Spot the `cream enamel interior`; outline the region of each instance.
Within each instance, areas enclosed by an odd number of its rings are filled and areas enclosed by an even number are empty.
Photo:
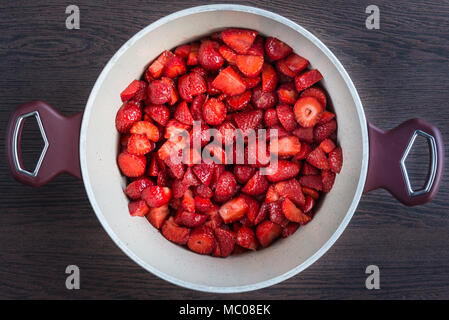
[[[360,101],[352,82],[339,62],[319,40],[295,23],[276,14],[250,7],[227,5],[211,5],[183,10],[157,21],[134,36],[117,52],[107,65],[97,81],[87,104],[81,130],[80,153],[83,178],[90,201],[102,225],[120,248],[145,269],[170,282],[196,290],[218,292],[236,292],[252,290],[277,283],[303,270],[319,258],[335,241],[347,225],[359,201],[365,180],[368,158],[368,144],[366,123]],[[128,200],[123,192],[125,182],[116,163],[118,151],[118,134],[115,128],[115,115],[121,104],[119,93],[134,79],[139,78],[150,61],[162,51],[227,27],[238,27],[254,29],[263,34],[277,37],[290,45],[295,52],[309,59],[313,68],[318,68],[324,76],[323,84],[331,97],[338,121],[339,131],[339,140],[344,151],[344,164],[341,174],[337,176],[333,190],[325,199],[312,222],[287,239],[282,239],[264,250],[223,259],[201,256],[169,242],[143,218],[131,218],[128,213]]]

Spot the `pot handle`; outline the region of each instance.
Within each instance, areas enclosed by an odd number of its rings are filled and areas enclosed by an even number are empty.
[[[365,184],[364,193],[380,188],[386,189],[397,199],[405,205],[412,206],[426,203],[432,200],[438,191],[443,174],[444,162],[444,149],[443,140],[440,131],[433,125],[421,119],[412,119],[405,122],[393,129],[388,131],[384,131],[368,123],[370,154],[367,179]],[[430,153],[430,164],[426,182],[424,187],[418,190],[413,190],[408,174],[405,162],[408,154],[412,147],[415,140],[418,136],[422,136],[428,141]]]
[[[79,158],[79,139],[82,116],[82,112],[72,116],[68,117],[63,116],[46,103],[41,101],[33,101],[20,106],[12,113],[7,127],[6,138],[6,152],[10,169],[13,176],[17,181],[30,186],[41,186],[47,183],[58,175],[64,172],[81,179],[81,174]],[[20,150],[21,137],[24,120],[30,117],[35,117],[45,144],[37,164],[33,172],[27,170],[23,167],[22,158]]]

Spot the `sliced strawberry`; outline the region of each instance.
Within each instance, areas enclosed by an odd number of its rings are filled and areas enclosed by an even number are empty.
[[[281,196],[289,199],[299,206],[303,206],[305,202],[305,198],[300,184],[296,179],[292,179],[290,180],[284,181],[276,183],[275,187],[275,191]]]
[[[199,64],[198,63],[198,51],[201,43],[195,42],[191,44],[191,46],[190,51],[187,60],[187,65],[191,66]]]
[[[279,124],[279,120],[277,114],[276,109],[272,108],[265,110],[264,118],[264,122],[267,127],[271,127],[275,125]]]
[[[329,153],[336,148],[335,143],[330,139],[326,139],[322,141],[319,146],[325,153]]]
[[[289,137],[285,137],[278,139],[273,139],[270,141],[269,148],[270,153],[279,155],[280,156],[292,156],[300,152],[301,148],[301,143],[297,137],[293,136],[287,136]]]
[[[209,186],[211,182],[213,177],[214,167],[214,163],[208,163],[210,164],[205,163],[201,163],[193,166],[193,171],[198,178],[201,182],[203,184],[207,186]]]
[[[314,142],[319,143],[329,137],[332,133],[336,131],[337,127],[337,124],[335,119],[333,119],[323,124],[315,126],[314,131]]]
[[[182,198],[189,187],[188,185],[184,183],[182,179],[175,179],[172,186],[172,191],[173,197],[174,199],[178,199]]]
[[[169,102],[171,98],[172,90],[171,86],[165,82],[161,80],[155,80],[150,83],[149,83],[148,87],[147,96],[150,103],[155,104],[163,104]]]
[[[295,115],[293,111],[291,106],[285,104],[281,104],[276,107],[278,118],[283,127],[288,131],[292,131],[296,128],[297,124],[295,120]]]
[[[309,63],[310,62],[306,59],[294,53],[291,54],[284,59],[285,63],[288,68],[295,73],[295,76],[306,69]]]
[[[297,101],[298,95],[293,83],[289,82],[290,83],[285,83],[279,86],[279,87],[276,92],[280,103],[288,104],[291,105],[295,103]]]
[[[282,231],[282,227],[279,225],[270,221],[265,221],[258,225],[258,226],[256,230],[256,236],[260,244],[264,247],[266,247],[279,237]]]
[[[213,193],[212,189],[202,184],[194,188],[194,194],[200,197],[209,199],[212,198],[213,194]]]
[[[208,215],[200,214],[183,210],[180,210],[177,214],[175,220],[175,222],[181,225],[188,227],[193,228],[201,226],[206,222],[209,217]]]
[[[196,196],[195,197],[195,210],[200,213],[207,213],[211,210],[213,209],[214,205],[209,198],[204,198]]]
[[[310,87],[319,81],[323,78],[321,74],[318,70],[314,69],[314,70],[307,71],[295,77],[295,85],[298,92],[300,92]]]
[[[241,197],[237,197],[228,201],[220,207],[219,212],[219,213],[221,217],[225,223],[228,223],[240,220],[243,216],[244,217],[248,209],[248,206],[245,200]]]
[[[142,111],[139,103],[132,101],[131,102],[125,103],[122,106],[118,111],[115,120],[116,128],[119,132],[124,133],[128,132],[135,122],[141,120],[142,116]]]
[[[252,250],[256,250],[258,246],[258,243],[254,232],[251,228],[244,226],[242,226],[237,232],[236,242],[239,246]]]
[[[218,202],[224,202],[232,198],[237,192],[237,183],[235,178],[233,174],[227,171],[224,171],[220,176],[216,184],[215,192],[214,196],[214,200]]]
[[[192,191],[188,189],[187,189],[184,194],[183,197],[182,202],[181,204],[183,209],[188,212],[195,212],[195,202]]]
[[[223,145],[228,145],[233,143],[236,135],[236,128],[234,124],[230,121],[225,121],[219,126],[218,131],[218,136],[214,137]]]
[[[339,146],[329,153],[329,157],[330,167],[331,171],[335,173],[340,173],[342,166],[343,161],[343,157],[342,150],[340,146]]]
[[[326,155],[322,149],[318,147],[315,149],[308,155],[306,160],[312,165],[319,169],[325,170],[330,169],[330,165]]]
[[[284,160],[278,160],[278,162],[273,162],[267,167],[265,171],[267,179],[272,182],[277,182],[290,179],[294,177],[298,174],[300,170],[300,166],[296,163],[290,161]]]
[[[306,162],[305,162],[302,169],[302,175],[316,175],[320,174],[320,170],[315,167]]]
[[[178,86],[179,96],[187,102],[192,102],[195,96],[199,94],[205,93],[207,90],[207,83],[203,77],[197,72],[192,72],[187,74],[180,77],[178,81]]]
[[[258,170],[245,185],[242,189],[242,193],[243,192],[249,195],[257,195],[264,194],[268,188],[269,184],[265,176],[261,175],[259,171]]]
[[[263,111],[261,110],[247,110],[249,111],[244,111],[237,113],[234,114],[234,119],[237,125],[241,130],[244,134],[248,134],[250,130],[254,130],[262,123],[263,117]]]
[[[286,227],[289,222],[289,221],[284,215],[282,211],[282,206],[281,208],[282,199],[278,201],[269,203],[268,205],[269,211],[269,220],[283,227]]]
[[[122,102],[125,102],[132,99],[132,98],[136,98],[134,100],[138,101],[143,100],[146,96],[147,85],[144,81],[134,80],[128,85],[128,86],[120,95]]]
[[[270,92],[275,90],[277,85],[278,80],[276,72],[272,65],[267,63],[264,63],[262,71],[262,91],[265,92]]]
[[[200,150],[193,148],[184,148],[183,153],[183,163],[185,164],[189,167],[193,166],[193,165],[201,163],[201,150]]]
[[[154,208],[150,208],[148,213],[146,216],[147,219],[155,228],[160,229],[168,215],[170,214],[170,210],[169,209],[168,204],[167,204],[160,207]]]
[[[219,48],[219,52],[224,59],[231,65],[235,65],[236,63],[236,61],[237,53],[226,45],[221,45]]]
[[[247,77],[254,77],[258,75],[262,70],[263,64],[264,64],[264,60],[263,56],[253,55],[237,55],[236,60],[236,62],[237,66],[242,73]]]
[[[194,120],[191,113],[189,108],[187,102],[183,101],[182,102],[178,104],[175,110],[174,117],[178,121],[187,125],[193,125]]]
[[[305,198],[305,204],[301,207],[303,208],[303,212],[307,214],[310,213],[313,208],[315,204],[315,199],[311,196],[307,195]],[[313,191],[315,191],[314,189]]]
[[[254,88],[259,85],[259,84],[261,81],[261,77],[254,77],[250,78],[242,77],[243,81],[245,84],[247,89],[249,90]]]
[[[145,171],[146,163],[146,156],[136,155],[130,154],[126,152],[121,152],[118,157],[118,164],[120,169],[125,176],[130,177],[139,177],[143,175]]]
[[[174,142],[180,142],[182,138],[187,144],[187,140],[189,136],[189,132],[188,130],[192,127],[183,123],[182,123],[175,119],[171,119],[167,124],[165,130],[164,138]]]
[[[156,122],[163,126],[165,126],[170,118],[170,112],[168,108],[164,105],[148,105],[144,110],[145,114],[147,114]]]
[[[175,55],[169,59],[166,63],[163,69],[163,75],[169,78],[175,78],[185,73],[186,73],[187,69],[186,65],[184,61],[180,56]]]
[[[310,144],[313,143],[313,127],[304,128],[302,127],[298,127],[292,132],[297,138],[298,136],[299,140]]]
[[[290,236],[295,233],[298,229],[300,225],[298,223],[290,222],[289,223],[286,227],[282,229],[282,234],[281,234],[283,238],[286,238]]]
[[[146,188],[152,185],[154,185],[154,182],[148,178],[144,177],[142,177],[128,184],[127,188],[126,186],[125,192],[128,197],[133,200],[137,200],[141,197],[141,192]]]
[[[183,179],[183,183],[189,186],[197,186],[201,185],[201,182],[194,173],[191,167],[187,168],[187,169]]]
[[[191,45],[187,44],[185,45],[181,45],[177,47],[174,51],[174,53],[175,55],[183,58],[187,58],[191,50]]]
[[[155,147],[154,143],[152,144],[146,136],[141,134],[132,134],[128,142],[127,149],[127,150],[130,154],[139,155],[144,155],[148,153],[154,149]]]
[[[213,81],[212,84],[215,88],[230,96],[238,95],[243,93],[246,91],[246,87],[245,83],[240,75],[230,66],[221,71]]]
[[[202,42],[199,48],[198,55],[198,60],[199,64],[207,70],[218,70],[223,66],[224,60],[222,56],[219,51],[220,46],[218,42],[214,41],[207,40]]]
[[[195,121],[202,121],[202,107],[204,104],[206,100],[206,96],[203,94],[198,94],[200,95],[195,96],[192,102],[190,110],[191,110],[192,116]]]
[[[244,94],[228,97],[226,98],[226,102],[229,106],[231,109],[231,111],[239,111],[243,110],[247,106],[250,101],[252,96],[252,92],[251,91],[247,91],[243,93]]]
[[[276,38],[272,37],[270,37],[266,39],[265,44],[265,51],[268,56],[273,60],[279,60],[284,58],[292,52],[292,48],[285,43]]]
[[[269,208],[267,203],[262,203],[259,209],[259,211],[256,218],[254,222],[254,225],[258,225],[259,224],[263,221],[266,220],[269,214]]]
[[[262,109],[267,109],[271,108],[275,106],[277,102],[277,96],[275,92],[273,91],[268,92],[264,92],[262,91],[262,87],[258,87],[253,89],[253,92],[251,100],[252,104],[257,108]]]
[[[265,200],[266,204],[267,202],[268,204],[276,201],[279,200],[280,196],[278,192],[276,191],[275,186],[276,185],[270,185],[266,193]]]
[[[246,54],[253,44],[257,36],[257,32],[252,30],[241,29],[231,28],[232,29],[227,29],[221,32],[221,38],[223,42],[238,53],[241,54]]]
[[[225,120],[227,111],[225,106],[224,103],[215,98],[210,98],[203,106],[202,115],[203,113],[203,118],[206,122],[207,124],[212,125],[219,125]]]
[[[179,100],[179,96],[174,80],[170,78],[166,77],[162,77],[161,80],[163,82],[167,84],[170,88],[170,98],[167,103],[170,105],[174,105]]]
[[[265,52],[264,51],[264,39],[262,36],[258,35],[257,35],[252,45],[248,50],[248,51],[245,53],[249,55],[264,56]]]
[[[323,170],[321,173],[322,182],[323,186],[323,192],[327,193],[330,192],[333,186],[335,180],[336,174],[330,170]]]
[[[302,190],[304,194],[311,197],[316,200],[319,198],[319,192],[316,190],[312,188],[309,188],[303,185],[302,186]]]
[[[220,253],[219,256],[224,257],[230,256],[234,249],[236,241],[236,235],[233,231],[222,229],[224,228],[218,228],[214,229],[215,236],[217,241]]]
[[[255,174],[257,169],[253,167],[246,165],[235,165],[233,171],[236,178],[238,182],[242,184],[246,184],[250,179]]]
[[[144,135],[151,141],[157,142],[159,140],[160,136],[159,129],[153,124],[147,121],[138,121],[131,127],[130,132],[133,134],[137,134]]]
[[[276,68],[280,75],[284,76],[288,78],[288,82],[290,82],[292,78],[296,76],[296,73],[289,68],[286,63],[284,59],[283,59],[276,62]]]
[[[322,191],[323,189],[322,179],[320,175],[309,175],[305,176],[302,176],[299,180],[300,183],[303,187],[310,188],[314,189],[318,191]]]
[[[316,98],[312,97],[302,97],[297,100],[294,106],[293,112],[294,112],[296,120],[302,127],[313,127],[317,123],[322,112],[323,108],[320,102]]]
[[[159,78],[162,74],[164,67],[168,60],[174,56],[172,52],[168,51],[164,51],[149,67],[148,70],[154,79],[155,78]]]
[[[213,231],[210,227],[206,226],[196,227],[191,233],[187,245],[189,249],[197,253],[206,255],[211,253],[215,250],[216,243]]]
[[[241,194],[241,197],[243,197],[248,206],[248,209],[246,215],[247,220],[246,226],[254,225],[254,223],[258,215],[260,206],[259,207],[259,202],[252,197],[245,194]]]
[[[296,207],[294,203],[287,198],[285,198],[282,202],[282,211],[285,217],[289,220],[300,224],[303,225],[307,224],[311,219],[308,215],[304,214],[300,209]]]
[[[173,220],[173,217],[171,217],[163,224],[161,232],[164,237],[170,241],[181,245],[185,245],[189,241],[190,235],[190,229],[185,227],[181,227],[176,224]]]
[[[153,208],[162,206],[168,203],[171,197],[171,190],[167,187],[153,186],[149,186],[149,187],[143,190],[141,194],[142,199],[145,200],[148,205],[149,206]]]
[[[320,125],[328,122],[335,118],[335,114],[326,110],[320,115],[320,118],[318,122],[318,125]]]
[[[157,153],[152,153],[150,163],[147,169],[146,174],[153,177],[157,176],[160,170],[159,171],[159,166],[156,157]]]
[[[321,104],[323,107],[323,109],[325,109],[327,104],[327,100],[326,95],[322,89],[318,87],[314,86],[316,87],[311,87],[303,91],[300,96],[302,97],[309,96],[315,97]],[[328,115],[329,117],[328,113],[334,115],[328,111],[324,111],[320,118],[320,122],[321,122],[323,118],[324,119],[328,120],[323,122],[323,123],[328,121],[330,120],[334,117],[332,116],[329,120]],[[328,114],[325,115],[323,114],[327,112]]]
[[[144,200],[137,200],[137,201],[133,201],[129,202],[128,207],[129,211],[131,216],[136,216],[143,217],[149,212],[149,208]]]

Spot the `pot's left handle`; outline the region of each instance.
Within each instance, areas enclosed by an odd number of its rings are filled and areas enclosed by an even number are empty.
[[[82,112],[72,116],[66,117],[60,114],[45,102],[39,101],[33,101],[20,106],[12,113],[7,127],[6,138],[6,151],[10,169],[14,178],[21,183],[33,186],[40,186],[47,183],[59,174],[64,173],[68,173],[78,178],[81,178],[79,151],[79,139],[82,116]],[[21,137],[24,121],[31,117],[35,117],[40,129],[41,134],[45,144],[37,164],[33,171],[26,170],[23,165],[20,147]]]

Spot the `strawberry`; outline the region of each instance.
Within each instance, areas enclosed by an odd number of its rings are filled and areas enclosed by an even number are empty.
[[[169,102],[171,98],[172,90],[171,86],[165,82],[161,80],[155,80],[148,84],[147,96],[150,103],[155,104],[163,104]]]
[[[178,121],[187,125],[193,125],[194,120],[188,106],[187,102],[183,101],[182,102],[178,104],[175,110],[174,117]]]
[[[192,191],[188,189],[187,189],[184,194],[183,197],[182,202],[181,204],[183,209],[188,212],[195,212],[195,202]]]
[[[236,63],[236,59],[237,55],[234,50],[225,45],[221,45],[219,48],[219,52],[224,59],[231,65],[235,65]]]
[[[309,96],[315,97],[321,104],[323,108],[324,109],[325,109],[327,104],[327,100],[326,95],[323,90],[318,87],[314,86],[315,87],[311,87],[303,91],[300,96],[302,97]],[[322,118],[323,120],[323,113],[320,118],[320,123]],[[326,121],[324,122],[326,122],[333,118],[332,116],[331,118]],[[324,111],[330,114],[332,114],[330,112],[326,111]]]
[[[288,131],[292,131],[296,128],[297,124],[295,121],[295,114],[293,111],[291,106],[285,104],[281,104],[276,107],[278,118],[283,127]]]
[[[276,72],[272,65],[267,63],[263,63],[262,74],[262,92],[269,92],[274,91],[277,85],[278,80]]]
[[[290,161],[284,160],[278,160],[278,162],[272,162],[269,166],[264,169],[266,169],[265,173],[268,180],[272,182],[277,182],[290,179],[296,176],[300,172],[300,168],[298,164]]]
[[[262,122],[263,118],[263,111],[261,110],[247,110],[249,111],[244,111],[237,113],[234,114],[234,119],[236,123],[238,128],[244,133],[242,134],[247,134],[252,130],[256,129]]]
[[[265,51],[269,58],[273,60],[279,60],[284,58],[292,52],[292,48],[283,42],[278,39],[273,37],[270,37],[266,39],[265,44]]]
[[[154,185],[154,182],[148,178],[144,177],[137,179],[130,183],[128,185],[125,190],[126,195],[131,199],[133,200],[137,200],[141,197],[141,192],[146,188],[152,185]]]
[[[202,184],[194,188],[194,194],[200,197],[209,199],[212,198],[213,194],[213,191],[209,187]]]
[[[303,206],[305,202],[305,198],[300,184],[296,179],[292,179],[290,180],[284,181],[276,183],[274,188],[277,193],[282,197],[287,198],[294,202],[295,204],[299,206]]]
[[[331,191],[333,185],[335,180],[336,174],[330,170],[323,170],[321,173],[322,182],[323,186],[323,192],[327,193]]]
[[[310,144],[313,143],[314,138],[313,135],[313,127],[309,127],[305,128],[301,127],[298,127],[294,130],[293,130],[292,134],[299,138],[299,140]]]
[[[264,51],[264,39],[262,36],[258,35],[257,35],[252,45],[248,50],[248,51],[245,53],[249,55],[264,56],[265,52]]]
[[[116,128],[120,133],[124,133],[128,132],[135,122],[141,120],[142,116],[142,112],[140,104],[133,101],[127,102],[129,103],[124,103],[118,111],[115,120]]]
[[[156,157],[157,153],[153,153],[151,156],[150,161],[150,163],[147,169],[146,174],[153,177],[158,175],[159,171],[159,165],[158,165]]]
[[[222,123],[225,119],[226,117],[226,108],[223,102],[222,102],[215,98],[210,98],[203,106],[202,115],[203,113],[203,118],[206,122],[207,124],[212,125],[218,125]]]
[[[146,96],[147,85],[144,81],[134,80],[128,85],[128,86],[120,95],[122,102],[125,102],[132,99],[132,98],[136,98],[133,100],[138,101],[143,100]]]
[[[201,150],[197,150],[196,148],[184,148],[183,153],[183,163],[190,167],[196,164],[202,163],[201,162]]]
[[[176,214],[175,221],[176,223],[187,227],[194,228],[201,226],[206,222],[209,217],[208,215],[200,214],[183,210],[181,210]]]
[[[276,62],[276,68],[279,74],[279,76],[284,78],[284,82],[288,82],[287,83],[291,82],[296,73],[293,71],[286,65],[285,60],[280,60]]]
[[[183,178],[183,183],[189,186],[197,186],[201,185],[201,182],[194,173],[192,169],[192,168],[188,167],[186,171]]]
[[[276,201],[279,200],[280,196],[278,192],[276,191],[275,186],[276,185],[270,185],[266,193],[265,200],[266,204],[267,202],[268,204]]]
[[[146,163],[146,157],[141,155],[134,155],[127,152],[121,152],[118,157],[118,164],[120,169],[125,176],[130,177],[139,177],[143,175],[145,171]]]
[[[258,225],[258,226],[256,230],[256,236],[260,244],[264,247],[266,247],[279,237],[282,231],[282,227],[279,225],[270,221],[265,221]]]
[[[139,155],[144,155],[148,153],[154,149],[155,145],[151,143],[145,135],[139,134],[132,134],[128,142],[127,149],[127,150],[130,154]]]
[[[199,73],[195,72],[191,72],[180,77],[178,81],[178,88],[179,94],[184,101],[188,102],[192,102],[195,96],[207,92],[207,82]]]
[[[160,229],[168,215],[170,214],[170,210],[169,209],[168,204],[155,208],[151,208],[146,216],[147,219],[155,228]]]
[[[282,229],[281,237],[286,238],[295,233],[298,229],[300,225],[298,223],[290,222],[289,222],[287,226]]]
[[[231,28],[225,30],[221,32],[221,38],[223,42],[238,53],[241,54],[246,54],[253,44],[255,40],[257,35],[257,31],[242,29]]]
[[[316,98],[312,97],[302,97],[297,100],[294,106],[293,111],[297,122],[303,127],[313,127],[317,123],[322,112],[323,108],[320,102]]]
[[[263,64],[264,64],[264,60],[263,56],[255,55],[237,55],[236,59],[236,63],[239,70],[247,77],[254,77],[258,75],[262,70]]]
[[[294,53],[293,53],[284,59],[284,61],[286,66],[293,72],[295,76],[306,69],[309,63],[310,62],[306,59]]]
[[[322,149],[318,147],[317,147],[308,155],[306,160],[312,165],[319,169],[325,170],[330,169],[330,165],[326,155]]]
[[[254,77],[250,78],[242,77],[243,81],[245,84],[247,89],[249,90],[254,88],[259,85],[259,84],[261,81],[261,77]]]
[[[136,216],[143,217],[149,212],[149,208],[145,202],[146,201],[140,200],[136,200],[138,201],[133,201],[129,202],[128,207],[129,211],[131,216]]]
[[[160,136],[158,128],[153,124],[147,121],[138,121],[131,127],[130,132],[133,134],[137,134],[144,135],[151,141],[157,142],[159,140]]]
[[[198,60],[199,64],[207,70],[218,70],[223,66],[224,60],[222,56],[219,51],[219,43],[214,41],[207,40],[202,42],[199,48],[198,55]]]
[[[222,70],[212,82],[212,86],[229,96],[240,95],[246,91],[246,87],[245,83],[240,75],[230,66]]]
[[[306,175],[308,176],[304,176],[300,177],[299,181],[301,185],[301,186],[314,189],[318,191],[322,191],[323,190],[323,186],[321,176],[319,175]]]
[[[228,97],[225,99],[227,103],[231,110],[229,111],[238,111],[243,110],[247,106],[250,101],[252,96],[252,92],[250,91],[245,91],[243,94],[234,96]]]
[[[237,180],[240,184],[246,184],[250,179],[255,174],[257,169],[253,167],[246,165],[235,165],[234,168],[234,174]]]
[[[300,152],[301,148],[301,143],[297,137],[293,136],[287,136],[289,137],[285,137],[278,139],[273,139],[270,141],[269,148],[270,153],[275,154],[276,154],[282,157],[285,156],[292,156]]]
[[[164,138],[174,142],[180,142],[182,138],[186,144],[189,136],[189,132],[187,131],[191,128],[189,125],[182,123],[175,119],[171,119],[167,124],[165,128],[165,131]]]
[[[195,42],[191,44],[191,45],[189,54],[187,58],[187,65],[191,66],[199,64],[198,63],[198,51],[201,43]]]
[[[195,165],[192,167],[195,174],[201,182],[203,184],[207,186],[209,186],[211,182],[213,177],[214,167],[214,163],[208,163],[210,164],[205,163],[202,163]]]
[[[246,217],[248,221],[245,225],[250,226],[248,225],[253,225],[258,215],[259,211],[259,205],[258,201],[253,198],[252,197],[245,194],[241,194],[241,197],[243,197],[248,206],[248,211],[247,209]]]
[[[308,215],[304,214],[300,209],[296,207],[294,203],[287,198],[285,198],[282,202],[282,211],[285,217],[289,220],[293,222],[299,223],[300,225],[304,225],[308,223],[311,219]]]
[[[300,92],[310,87],[319,81],[323,78],[320,72],[319,71],[314,69],[314,70],[307,71],[295,77],[295,85],[298,92]]]
[[[318,122],[319,125],[326,123],[330,121],[335,118],[335,114],[326,110],[320,115],[320,118]],[[312,89],[311,87],[310,89]]]
[[[339,146],[329,153],[329,157],[330,167],[331,171],[335,173],[340,173],[342,166],[343,161],[343,157],[342,150],[340,146]]]
[[[170,118],[170,112],[168,108],[164,105],[150,105],[146,107],[145,106],[144,112],[150,116],[153,120],[163,126],[165,126]]]
[[[202,107],[204,104],[206,100],[206,96],[204,94],[200,94],[194,97],[190,108],[192,116],[195,121],[202,121]]]
[[[243,226],[237,231],[236,242],[237,244],[242,247],[252,250],[256,250],[258,246],[258,241],[257,243],[256,237],[253,230],[251,228],[244,226]]]
[[[277,92],[278,99],[280,103],[288,104],[292,105],[297,101],[298,95],[293,83],[289,82],[290,83],[285,83],[279,86],[279,87],[276,92]]]
[[[220,207],[219,212],[219,213],[221,217],[225,223],[228,223],[240,220],[246,213],[248,209],[248,206],[244,198],[240,197],[235,198],[228,201]]]
[[[187,58],[188,57],[191,50],[191,45],[187,44],[185,45],[181,45],[177,47],[174,51],[174,53],[175,55],[183,58]]]
[[[164,51],[149,67],[148,70],[154,79],[155,78],[159,78],[162,74],[164,67],[168,60],[172,58],[174,56],[172,52],[168,51]]]
[[[267,180],[265,176],[261,175],[259,171],[257,171],[249,180],[242,189],[242,193],[243,192],[249,195],[255,195],[264,194],[268,188],[269,185]]]
[[[313,208],[315,204],[315,199],[312,197],[308,195],[305,198],[305,202],[303,206],[302,205],[303,212],[307,214],[310,213]]]
[[[149,206],[153,208],[156,207],[160,207],[168,203],[171,197],[171,190],[167,187],[153,186],[149,186],[149,187],[143,190],[141,194],[142,199],[145,200],[148,205]]]
[[[213,231],[210,227],[206,226],[202,226],[196,228],[192,231],[188,240],[187,245],[189,249],[197,253],[206,255],[212,253],[215,248],[216,243]]]
[[[330,121],[320,125],[315,126],[314,131],[314,140],[317,144],[329,137],[337,128],[337,124],[335,120],[335,119],[330,120]]]
[[[170,78],[166,77],[162,77],[161,80],[163,82],[169,86],[170,90],[170,97],[167,103],[170,105],[174,105],[179,99],[179,95],[176,89],[176,86],[174,80]]]
[[[196,148],[197,143],[198,144],[202,147],[206,146],[209,142],[211,138],[209,126],[204,122],[203,123],[202,121],[200,126],[194,126],[190,133],[190,137],[191,145]]]
[[[267,109],[271,108],[275,106],[277,102],[277,96],[275,92],[273,91],[267,92],[263,92],[261,86],[254,88],[251,100],[252,104],[257,108],[262,109]]]
[[[276,109],[272,108],[266,110],[264,116],[264,120],[265,126],[270,127],[279,124],[279,120],[278,118]]]
[[[173,217],[171,217],[163,224],[161,232],[164,237],[170,241],[181,245],[185,245],[189,241],[190,235],[190,229],[185,227],[181,227],[176,224],[173,220]]]
[[[303,185],[302,188],[303,193],[307,196],[305,197],[309,196],[316,200],[319,198],[319,192],[317,190],[310,188],[307,187]]]
[[[282,211],[282,206],[281,208],[282,199],[278,201],[269,203],[268,205],[269,211],[269,220],[283,227],[287,227],[286,226],[289,222],[289,221],[284,215]]]
[[[216,184],[215,192],[214,196],[214,200],[218,202],[224,202],[232,198],[237,192],[237,183],[235,178],[233,174],[227,171],[224,171],[220,176]]]
[[[335,143],[330,139],[326,139],[322,141],[319,146],[325,153],[329,153],[336,148]]]
[[[175,55],[169,59],[166,63],[163,69],[163,75],[166,77],[171,78],[175,78],[182,74],[186,73],[187,69],[186,65],[183,59],[179,56]]]
[[[149,70],[148,68],[145,72],[144,77],[147,83],[148,83],[154,80],[154,77],[152,76],[150,71]]]
[[[195,197],[195,210],[200,213],[207,213],[211,210],[213,209],[214,205],[209,198],[204,198],[196,196]]]
[[[184,183],[182,179],[175,179],[172,186],[172,191],[173,197],[174,199],[178,199],[182,198],[189,187],[188,185]]]
[[[315,167],[306,162],[305,162],[302,169],[302,175],[316,175],[320,174],[320,170]]]
[[[267,218],[269,214],[269,207],[267,203],[262,203],[259,209],[259,211],[256,218],[254,222],[254,225],[258,225],[259,224]]]
[[[233,231],[222,229],[224,228],[215,228],[214,231],[220,253],[219,256],[224,257],[230,256],[234,249],[236,241],[236,235]]]

